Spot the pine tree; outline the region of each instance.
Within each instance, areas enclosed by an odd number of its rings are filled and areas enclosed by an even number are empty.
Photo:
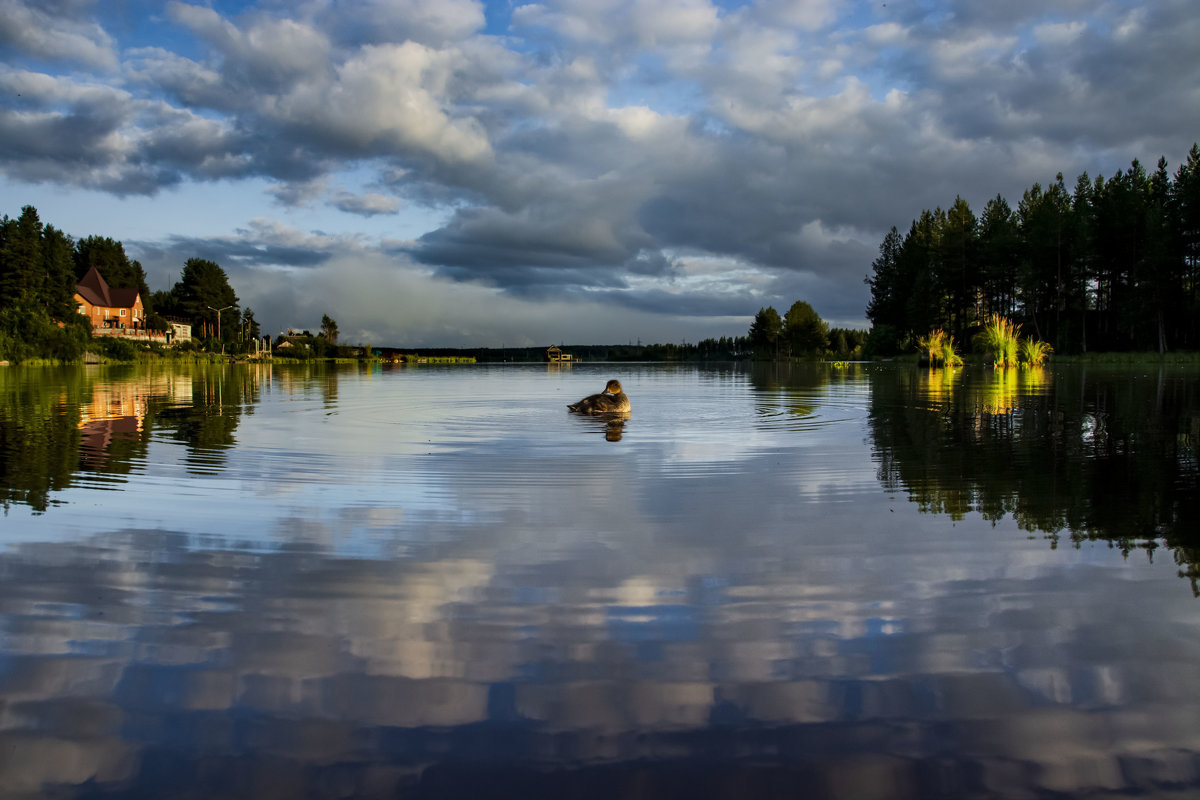
[[[748,334],[751,347],[759,358],[778,358],[780,341],[783,329],[783,323],[777,311],[771,306],[758,310]]]

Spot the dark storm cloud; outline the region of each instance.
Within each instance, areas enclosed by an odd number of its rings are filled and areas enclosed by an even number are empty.
[[[477,282],[500,287],[517,296],[534,297],[561,296],[564,289],[568,290],[586,287],[624,288],[627,284],[620,274],[612,270],[576,268],[554,268],[499,265],[487,269],[452,266],[440,266],[435,271],[436,275],[456,280]]]
[[[461,270],[464,275],[474,271],[483,275],[496,270],[601,268],[623,263],[636,255],[636,248],[622,237],[609,220],[599,217],[555,214],[553,210],[541,208],[538,213],[510,215],[491,209],[472,209],[459,212],[451,224],[421,237],[413,255],[421,262]]]
[[[702,295],[697,293],[679,294],[656,289],[635,291],[607,290],[576,292],[576,296],[593,301],[599,301],[635,311],[645,312],[656,315],[671,315],[681,317],[744,317],[747,308],[758,309],[756,297],[746,291],[733,296]]]
[[[165,242],[131,242],[127,243],[140,259],[150,265],[178,269],[187,259],[195,257],[213,261],[225,267],[239,266],[244,268],[258,266],[312,267],[324,263],[333,256],[330,252],[303,246],[270,241],[265,238],[248,236],[242,239],[224,238],[169,237]]]

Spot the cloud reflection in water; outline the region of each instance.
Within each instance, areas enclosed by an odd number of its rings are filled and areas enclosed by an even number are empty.
[[[352,375],[342,380],[331,418],[321,397],[264,393],[224,458],[219,486],[197,472],[173,491],[134,471],[124,493],[104,493],[110,511],[152,486],[189,512],[174,526],[107,526],[70,536],[97,496],[84,489],[35,522],[61,531],[54,544],[30,540],[31,525],[0,556],[0,778],[13,796],[157,795],[188,786],[196,796],[500,796],[513,791],[598,797],[645,795],[911,797],[1146,791],[1197,784],[1200,637],[1192,600],[1168,559],[1124,559],[1101,545],[1054,551],[1007,520],[923,514],[877,484],[866,429],[868,383],[859,377],[828,388],[832,408],[824,407],[819,387],[729,380],[696,388],[696,376],[635,370],[621,382],[640,390],[638,410],[620,443],[607,442],[563,414],[513,425],[524,409],[491,410],[451,403],[449,434],[393,454],[379,432],[413,444],[433,421],[397,422],[359,414],[355,403],[378,398]],[[285,470],[279,431],[305,430],[301,450],[323,469]],[[759,408],[801,408],[802,428],[753,427]],[[696,430],[677,420],[680,394],[703,416],[723,406],[725,423]],[[440,383],[397,380],[381,391],[403,391],[408,407],[422,408]],[[508,422],[470,434],[470,419],[497,413]],[[534,379],[516,372],[518,404]],[[302,407],[300,427],[280,420]]]

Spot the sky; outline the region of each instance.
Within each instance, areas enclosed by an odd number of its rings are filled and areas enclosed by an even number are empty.
[[[26,204],[70,236],[112,236],[145,268],[151,290],[169,289],[191,256],[216,261],[267,332],[319,327],[323,313],[337,320],[342,342],[397,346],[465,347],[678,342],[745,334],[757,309],[807,301],[833,326],[866,328],[867,277],[885,232],[961,195],[977,213],[997,193],[1014,205],[1033,183],[1112,174],[1139,158],[1149,169],[1163,156],[1173,173],[1200,135],[1200,13],[1194,0],[947,0],[711,2],[704,0],[262,0],[258,2],[145,2],[141,0],[0,0],[0,212],[15,218]]]

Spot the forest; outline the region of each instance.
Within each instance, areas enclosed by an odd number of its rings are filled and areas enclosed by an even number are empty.
[[[223,269],[214,262],[196,258],[187,259],[178,282],[168,291],[150,292],[142,265],[128,257],[121,242],[100,235],[75,239],[50,224],[43,224],[35,207],[25,206],[18,218],[0,217],[0,360],[20,362],[35,358],[65,361],[77,360],[86,352],[96,352],[122,361],[134,358],[134,345],[117,337],[92,338],[89,320],[76,313],[75,286],[91,267],[96,267],[111,288],[136,288],[143,301],[148,329],[164,330],[167,317],[192,323],[194,336],[209,350],[219,347],[233,353],[249,348],[260,330],[252,309],[242,309]]]
[[[1150,174],[1136,159],[1126,171],[1092,180],[1085,171],[1068,190],[1060,172],[1049,186],[1034,185],[1025,191],[1015,210],[1000,194],[988,201],[978,217],[960,196],[948,209],[923,210],[903,236],[894,226],[883,240],[866,281],[871,291],[866,315],[873,325],[866,348],[869,355],[886,356],[913,351],[919,336],[943,329],[959,342],[970,343],[990,316],[998,314],[1020,325],[1024,333],[1049,342],[1057,353],[1200,350],[1200,147],[1194,144],[1180,167],[1172,175],[1164,158]]]
[[[832,328],[824,321],[810,304],[804,301],[795,301],[783,317],[771,306],[759,309],[748,332],[747,339],[753,357],[758,360],[805,359],[830,357],[840,359],[857,359],[862,357],[867,338],[867,332],[853,329]]]

